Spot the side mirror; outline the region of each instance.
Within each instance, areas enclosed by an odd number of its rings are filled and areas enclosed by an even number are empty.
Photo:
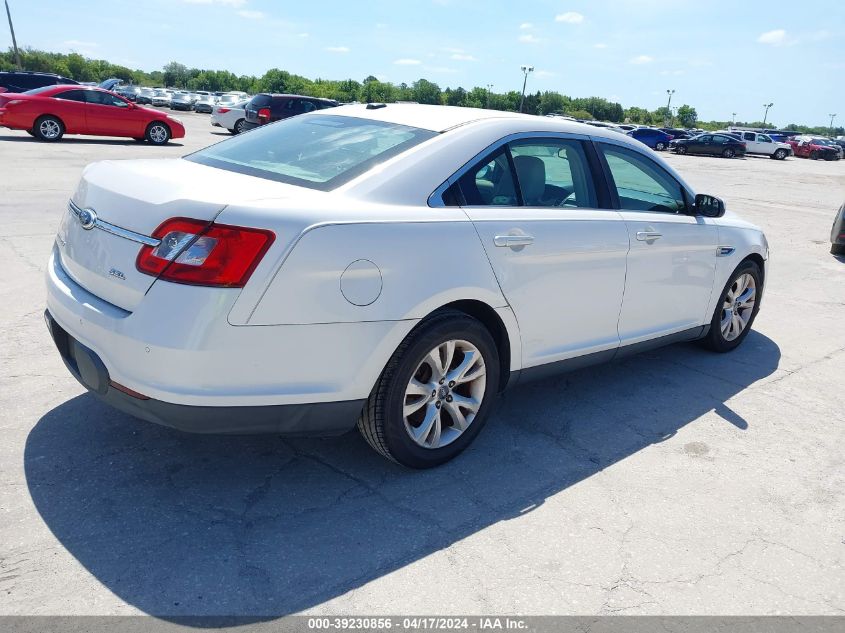
[[[698,215],[715,218],[722,217],[725,213],[725,203],[719,198],[714,196],[703,194],[697,194],[695,198],[694,211]]]

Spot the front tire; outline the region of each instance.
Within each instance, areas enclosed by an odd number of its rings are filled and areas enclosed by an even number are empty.
[[[62,121],[56,117],[51,115],[47,115],[39,118],[35,123],[32,131],[33,135],[40,140],[47,142],[55,142],[60,140],[65,132],[65,127]]]
[[[678,145],[676,149],[676,153],[682,155],[683,155],[687,154],[688,150],[688,148],[684,145]]]
[[[809,157],[812,160],[817,160],[819,157],[818,151],[814,150],[810,152]]]
[[[722,353],[731,351],[740,345],[748,334],[759,310],[762,287],[762,273],[756,263],[747,259],[737,267],[723,290],[711,321],[709,333],[703,340],[704,345],[714,351]]]
[[[655,150],[659,151],[663,151],[666,147],[665,143],[661,142],[657,142],[655,146]]]
[[[164,145],[171,139],[171,131],[168,125],[161,122],[156,121],[149,124],[145,133],[145,137],[148,142],[154,145]]]
[[[370,446],[387,458],[407,467],[420,469],[434,467],[449,461],[463,451],[474,439],[484,426],[498,388],[500,372],[497,348],[488,330],[477,320],[461,312],[447,310],[436,314],[425,321],[409,334],[392,356],[370,396],[358,421],[358,428]]]
[[[782,149],[778,149],[773,155],[772,158],[776,160],[783,160],[786,158],[787,154],[786,150]]]

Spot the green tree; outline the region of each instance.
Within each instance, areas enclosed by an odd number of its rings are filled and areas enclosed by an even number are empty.
[[[678,108],[677,117],[680,123],[684,127],[694,127],[697,121],[698,116],[694,107],[684,104]]]
[[[163,78],[166,86],[171,86],[183,88],[187,86],[189,75],[188,68],[183,64],[174,61],[165,65],[163,71]]]
[[[441,91],[438,85],[425,79],[420,79],[412,85],[414,101],[423,104],[439,104],[441,101]]]

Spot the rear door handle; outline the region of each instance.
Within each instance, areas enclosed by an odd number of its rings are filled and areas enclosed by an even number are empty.
[[[494,237],[494,243],[496,247],[511,247],[509,248],[528,246],[532,244],[534,240],[534,237],[529,235],[498,235]]]
[[[636,233],[636,239],[639,241],[653,241],[658,239],[663,236],[661,233],[652,231],[641,231]]]

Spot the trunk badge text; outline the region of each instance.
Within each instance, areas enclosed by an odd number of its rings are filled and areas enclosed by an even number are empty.
[[[114,268],[111,268],[108,274],[121,280],[125,280],[126,278],[123,272]]]

